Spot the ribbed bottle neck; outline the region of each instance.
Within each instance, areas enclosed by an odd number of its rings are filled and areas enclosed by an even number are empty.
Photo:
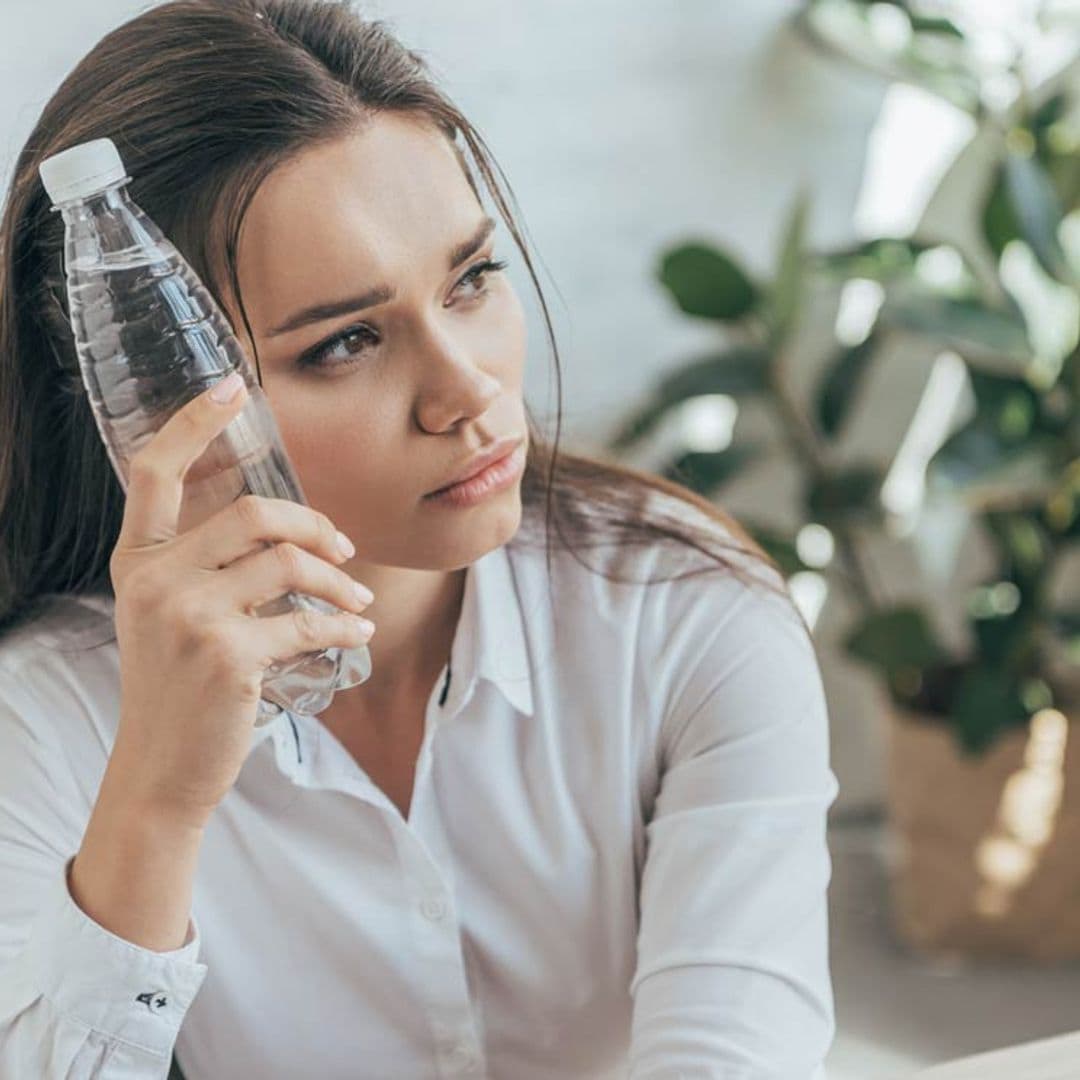
[[[128,188],[129,180],[125,179],[89,195],[63,203],[53,208],[60,211],[65,219],[69,217],[78,218],[103,211],[112,211],[123,208],[130,209],[132,205]]]

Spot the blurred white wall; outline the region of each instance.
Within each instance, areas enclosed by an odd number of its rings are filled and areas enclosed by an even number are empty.
[[[784,26],[795,0],[680,0],[659,4],[643,0],[466,0],[436,5],[427,0],[377,0],[357,6],[390,22],[410,46],[422,51],[450,92],[481,131],[508,176],[520,206],[559,337],[564,368],[564,444],[586,450],[597,447],[657,374],[716,341],[715,331],[680,314],[653,279],[660,251],[694,237],[733,248],[764,274],[772,264],[785,211],[801,185],[814,194],[810,238],[817,245],[849,240],[869,131],[882,99],[882,84],[813,53]],[[106,31],[152,4],[115,0],[0,1],[0,175],[6,187],[12,162],[43,105],[66,72]],[[865,678],[855,677],[861,700],[841,683],[829,687],[833,714],[833,762],[841,781],[840,805],[875,801],[880,789],[880,749]],[[552,426],[554,382],[538,307],[504,230],[501,254],[511,254],[514,279],[530,311],[531,349],[526,389],[533,411]],[[758,507],[766,516],[791,491],[765,473],[750,483],[731,508]]]

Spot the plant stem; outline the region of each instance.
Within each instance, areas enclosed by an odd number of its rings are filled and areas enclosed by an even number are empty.
[[[830,472],[820,437],[812,424],[788,391],[780,375],[782,348],[776,348],[774,364],[770,365],[769,376],[772,403],[779,415],[779,426],[783,436],[789,444],[797,463],[802,463],[804,473],[815,483],[825,482]],[[829,523],[839,553],[848,571],[843,579],[849,590],[864,612],[877,610],[885,594],[870,568],[861,556],[853,530],[845,522],[837,520]]]

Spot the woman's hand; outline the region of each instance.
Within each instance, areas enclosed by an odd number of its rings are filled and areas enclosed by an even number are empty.
[[[121,714],[116,744],[125,750],[125,761],[139,764],[129,782],[141,803],[199,826],[205,823],[238,776],[250,746],[265,669],[271,662],[330,647],[354,648],[368,641],[375,627],[358,615],[374,597],[336,565],[349,556],[337,546],[339,533],[326,515],[290,500],[246,494],[180,536],[177,529],[186,473],[248,400],[245,387],[229,402],[219,403],[210,395],[223,381],[179,410],[131,460],[123,524],[110,562],[121,673]],[[256,617],[249,612],[289,591],[311,594],[353,613],[324,614],[303,607],[279,616]]]

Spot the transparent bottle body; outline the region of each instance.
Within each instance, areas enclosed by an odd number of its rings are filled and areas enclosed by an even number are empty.
[[[126,494],[131,457],[186,403],[235,370],[244,378],[249,396],[243,408],[186,473],[178,530],[182,534],[248,492],[307,504],[266,397],[241,346],[215,300],[171,242],[129,196],[125,181],[83,200],[60,205],[65,225],[65,266],[70,315],[82,379],[108,456]],[[282,710],[311,715],[324,711],[336,691],[365,682],[372,670],[367,646],[348,649],[335,647],[273,662],[265,671],[256,725],[266,724]],[[303,607],[331,613],[340,609],[319,597],[290,592],[252,610],[256,617],[279,615]]]

